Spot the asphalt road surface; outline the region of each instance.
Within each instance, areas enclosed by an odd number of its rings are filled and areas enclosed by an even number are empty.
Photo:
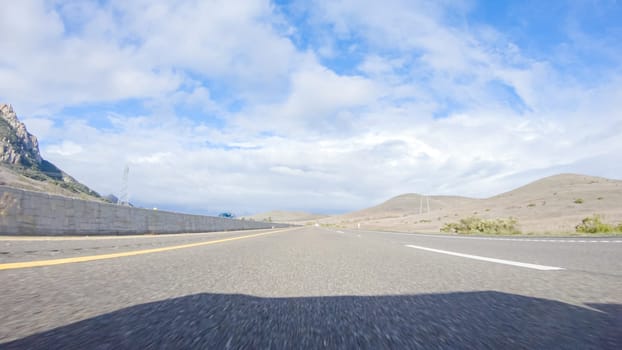
[[[507,239],[387,233],[309,227],[274,230],[155,236],[98,238],[0,238],[0,349],[167,349],[190,348],[228,349],[251,348],[298,349],[302,348],[541,349],[622,349],[622,238]]]

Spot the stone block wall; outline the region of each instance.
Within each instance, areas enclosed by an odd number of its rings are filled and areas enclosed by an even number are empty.
[[[5,235],[103,235],[152,234],[220,231],[276,228],[290,226],[285,224],[258,222],[207,216],[185,214],[163,211],[129,207],[52,195],[44,193],[21,190],[5,186],[0,186],[0,234]]]

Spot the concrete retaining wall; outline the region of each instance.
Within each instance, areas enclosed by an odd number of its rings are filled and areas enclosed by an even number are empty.
[[[261,222],[246,221],[216,217],[184,214],[162,211],[135,208],[52,195],[44,193],[27,191],[4,186],[0,186],[0,234],[9,235],[114,235],[156,233],[208,232],[215,231],[257,229],[263,229],[275,227],[286,227],[289,225]]]

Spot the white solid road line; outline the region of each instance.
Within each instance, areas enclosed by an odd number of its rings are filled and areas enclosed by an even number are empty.
[[[500,259],[491,258],[474,255],[460,253],[442,250],[436,249],[413,245],[405,245],[408,247],[428,251],[450,255],[467,258],[484,261],[515,266],[547,271],[558,270],[562,270],[565,268],[557,267],[526,263]]]
[[[492,237],[480,237],[476,236],[474,237],[456,236],[444,234],[434,234],[412,233],[393,232],[385,231],[369,231],[367,232],[382,234],[402,235],[414,237],[420,236],[421,237],[427,237],[447,239],[485,240],[498,241],[532,242],[540,242],[563,243],[622,243],[622,239],[613,239],[599,240],[589,239],[589,237],[580,237],[576,239],[560,238],[551,239],[541,238],[514,238]]]

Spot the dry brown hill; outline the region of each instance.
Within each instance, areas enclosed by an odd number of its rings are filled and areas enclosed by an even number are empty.
[[[302,224],[309,222],[314,222],[321,219],[329,217],[327,215],[307,213],[308,212],[290,211],[272,211],[244,217],[243,218],[248,220],[263,221],[267,221],[283,223],[287,223]]]
[[[348,214],[336,216],[321,220],[323,223],[340,225],[346,227],[356,227],[360,224],[362,228],[411,232],[438,232],[445,223],[452,222],[471,216],[491,219],[512,217],[517,219],[523,232],[544,233],[573,232],[575,227],[584,217],[596,214],[603,216],[606,221],[615,223],[622,222],[622,181],[591,176],[572,174],[562,174],[541,179],[511,191],[484,199],[477,199],[461,197],[429,196],[429,213],[426,200],[416,194],[406,194],[391,199],[377,206]]]
[[[477,199],[455,196],[423,196],[419,194],[410,193],[397,196],[386,201],[376,206],[331,218],[340,220],[347,219],[358,220],[362,218],[371,219],[397,217],[401,217],[407,215],[416,215],[423,211],[427,211],[428,207],[436,209],[449,208],[466,205],[476,201]]]

